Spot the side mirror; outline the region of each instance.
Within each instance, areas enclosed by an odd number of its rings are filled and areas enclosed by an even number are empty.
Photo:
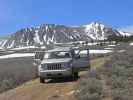
[[[41,63],[41,60],[39,59],[37,59],[33,61],[37,64],[37,65]]]

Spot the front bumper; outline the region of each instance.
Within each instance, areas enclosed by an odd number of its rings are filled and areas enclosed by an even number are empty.
[[[72,75],[72,69],[65,69],[63,70],[47,70],[39,71],[39,76],[47,79],[52,78],[58,78],[63,77],[67,77]]]

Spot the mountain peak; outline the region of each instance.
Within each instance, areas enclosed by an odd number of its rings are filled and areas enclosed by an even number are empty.
[[[98,25],[103,24],[103,23],[99,21],[95,21],[93,22],[89,23],[94,25],[98,24],[100,24]]]
[[[86,28],[86,30],[93,30],[91,29],[95,30],[99,29],[97,30],[106,28],[108,27],[104,24],[100,22],[96,21],[92,22],[90,24],[84,25]]]

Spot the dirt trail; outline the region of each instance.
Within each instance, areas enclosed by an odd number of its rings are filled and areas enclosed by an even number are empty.
[[[111,90],[109,85],[107,85],[107,81],[104,75],[100,74],[102,75],[100,75],[103,88],[104,94],[105,92],[105,98],[104,96],[103,100],[112,100]],[[96,70],[101,67],[102,67],[105,62],[110,59],[109,57],[107,58],[97,59],[92,61],[91,63],[93,67],[92,70]]]
[[[37,80],[30,81],[24,84],[23,85],[11,90],[4,93],[0,94],[0,100],[76,100],[73,95],[74,91],[76,90],[76,86],[78,82],[79,81],[72,81],[68,79],[66,80],[68,81],[64,80],[60,80],[57,82],[53,82],[51,81],[50,83],[42,84],[39,82],[39,79],[35,79]],[[102,66],[105,61],[105,58],[98,58],[100,59],[92,60],[91,62],[92,66],[94,66],[93,70],[94,69],[95,69]],[[83,72],[81,73],[80,74],[81,78],[83,77],[81,76],[87,72]]]
[[[39,81],[37,78],[36,80],[28,82],[21,86],[17,88],[4,93],[0,95],[0,100],[19,100],[17,99],[22,100],[64,100],[62,99],[66,100],[70,100],[68,99],[73,98],[72,94],[74,90],[74,88],[77,82],[71,82],[53,83],[43,84],[39,83]]]
[[[107,82],[104,76],[105,75],[101,75],[101,77],[102,81],[101,79],[103,86],[103,91],[105,92],[105,96],[103,100],[112,100],[111,89],[109,85],[107,85]]]

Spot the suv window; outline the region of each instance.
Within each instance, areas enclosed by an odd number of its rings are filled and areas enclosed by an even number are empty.
[[[44,52],[35,52],[35,59],[41,59],[42,61],[44,54]]]
[[[49,52],[45,53],[44,57],[45,59],[58,58],[70,58],[71,56],[72,55],[68,52],[63,52],[65,51],[61,52]]]

